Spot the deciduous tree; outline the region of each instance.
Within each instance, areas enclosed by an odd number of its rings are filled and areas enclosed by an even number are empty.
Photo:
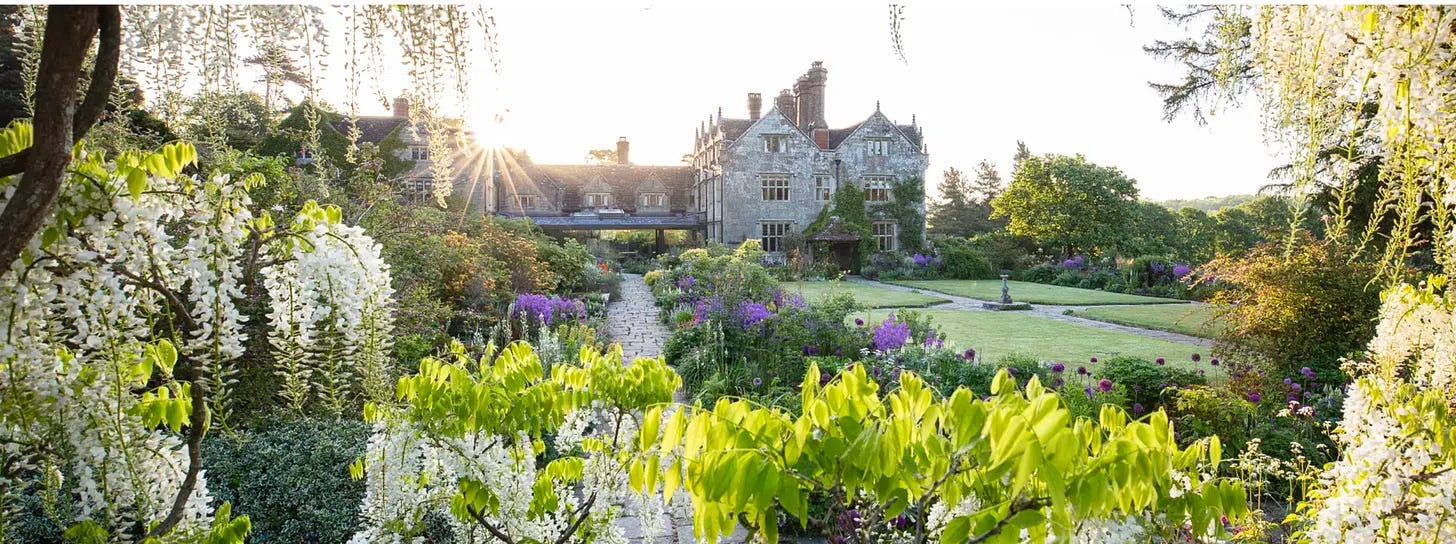
[[[1115,168],[1100,166],[1089,162],[1082,156],[1047,155],[1028,157],[1020,162],[1007,189],[993,201],[993,218],[1004,217],[1009,219],[1008,228],[1012,233],[1030,236],[1046,246],[1058,248],[1066,255],[1082,252],[1115,251],[1120,239],[1132,224],[1136,208],[1137,189],[1134,181]]]

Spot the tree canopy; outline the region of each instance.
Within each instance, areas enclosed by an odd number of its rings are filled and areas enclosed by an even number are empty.
[[[1133,223],[1136,211],[1138,193],[1134,181],[1115,168],[1096,165],[1079,156],[1049,155],[1026,157],[1017,164],[1012,181],[1005,191],[991,202],[994,209],[993,218],[1005,217],[1009,219],[1008,230],[1013,233],[1032,237],[1045,246],[1058,248],[1066,255],[1082,252],[1100,252],[1116,250],[1119,240]]]

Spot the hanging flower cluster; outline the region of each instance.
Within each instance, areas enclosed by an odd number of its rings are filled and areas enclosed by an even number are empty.
[[[249,521],[215,512],[197,456],[207,426],[227,416],[226,390],[246,340],[237,300],[243,296],[245,271],[258,268],[259,256],[273,255],[261,272],[275,290],[269,295],[298,307],[275,308],[274,323],[291,326],[293,344],[314,345],[321,322],[334,327],[347,349],[338,359],[347,376],[371,365],[384,369],[389,333],[389,278],[375,245],[360,231],[337,224],[338,211],[316,208],[318,217],[331,216],[328,227],[273,229],[268,217],[253,217],[248,193],[262,178],[196,177],[180,175],[197,160],[194,147],[178,142],[152,152],[122,152],[111,158],[80,145],[53,211],[21,257],[0,273],[0,401],[0,521],[2,531],[12,501],[28,482],[43,481],[48,494],[66,490],[76,498],[76,518],[65,520],[78,533],[122,541],[214,542],[217,534],[245,535]],[[0,134],[0,157],[29,146],[29,128],[18,124]],[[12,202],[16,179],[0,180],[0,209]],[[317,354],[309,352],[296,358],[301,365],[316,365]],[[298,247],[279,247],[282,240],[296,241]]]

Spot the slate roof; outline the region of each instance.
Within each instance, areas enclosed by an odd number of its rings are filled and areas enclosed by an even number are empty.
[[[660,190],[668,194],[668,211],[682,212],[688,209],[695,175],[691,166],[614,165],[550,165],[536,164],[523,154],[514,154],[505,174],[511,186],[503,186],[499,192],[504,207],[514,186],[516,192],[539,194],[561,211],[581,210],[585,192],[597,192],[588,186],[604,186],[612,193],[613,206],[632,212],[637,208],[639,192],[656,192]]]
[[[360,130],[360,143],[379,143],[400,126],[406,122],[407,118],[390,116],[360,116],[355,119]],[[351,125],[350,121],[346,117],[330,125],[342,135],[348,136]]]
[[[746,119],[723,119],[723,123],[722,132],[725,140],[737,140],[754,122],[754,120]]]

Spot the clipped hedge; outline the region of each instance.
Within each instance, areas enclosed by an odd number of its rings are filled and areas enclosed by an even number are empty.
[[[248,514],[253,526],[252,542],[287,542],[345,543],[358,528],[357,514],[365,492],[364,482],[352,480],[348,466],[362,455],[371,433],[370,424],[356,420],[302,419],[277,423],[257,431],[244,431],[232,435],[217,433],[204,441],[203,456],[209,490],[218,502],[232,501],[234,515]]]

